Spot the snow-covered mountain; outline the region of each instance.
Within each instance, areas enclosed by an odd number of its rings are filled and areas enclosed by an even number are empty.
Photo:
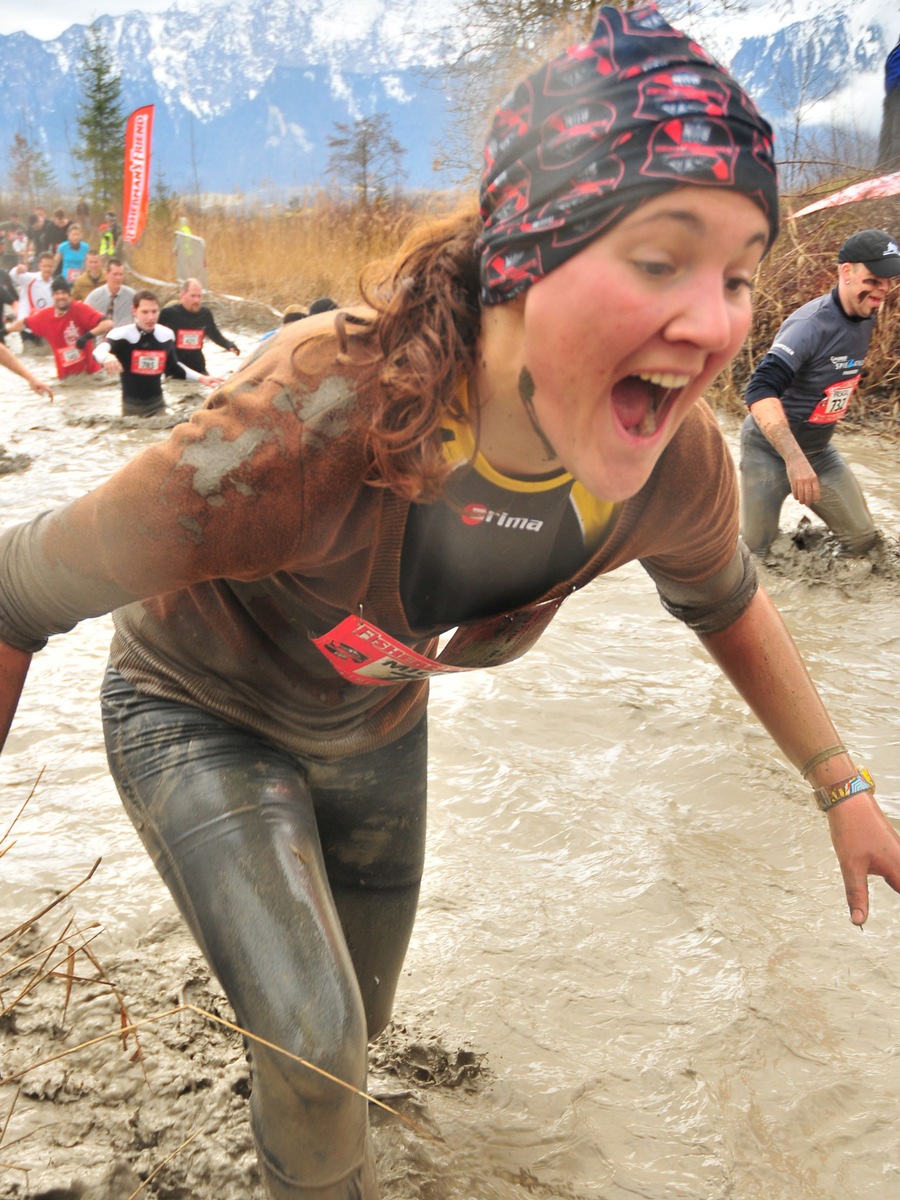
[[[244,0],[236,3],[182,0],[165,13],[101,17],[100,24],[123,80],[123,111],[155,103],[154,178],[175,190],[248,193],[275,185],[285,194],[315,187],[325,179],[329,137],[336,123],[385,112],[395,137],[406,150],[403,162],[410,187],[435,187],[451,181],[434,169],[454,117],[433,73],[464,49],[468,26],[455,17],[454,0]],[[880,118],[884,57],[900,33],[900,10],[895,0],[749,0],[744,13],[711,17],[709,2],[698,16],[689,12],[677,22],[694,34],[747,85],[765,113],[782,131],[783,157],[795,154],[797,140],[837,128],[845,158],[855,149],[861,162],[868,161]],[[85,28],[75,24],[57,38],[42,42],[21,32],[0,36],[0,166],[17,131],[45,149],[63,186],[69,183],[80,93],[75,75]]]

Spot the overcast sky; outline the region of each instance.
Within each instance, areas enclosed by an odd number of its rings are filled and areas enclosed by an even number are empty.
[[[96,16],[107,15],[113,16],[137,9],[146,13],[164,11],[175,6],[175,0],[90,0],[86,3],[70,0],[35,0],[31,4],[24,0],[0,0],[0,33],[26,32],[42,40],[55,38],[72,24],[89,24]],[[181,0],[177,7],[191,7]]]

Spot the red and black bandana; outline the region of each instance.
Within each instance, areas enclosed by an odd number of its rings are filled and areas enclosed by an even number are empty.
[[[701,47],[668,24],[652,2],[628,13],[603,5],[590,43],[571,47],[524,79],[497,109],[486,146],[481,188],[481,214],[485,225],[479,242],[482,302],[487,305],[505,302],[554,269],[647,199],[684,184],[730,188],[745,194],[761,208],[770,225],[770,246],[778,230],[778,196],[772,130],[745,92]]]

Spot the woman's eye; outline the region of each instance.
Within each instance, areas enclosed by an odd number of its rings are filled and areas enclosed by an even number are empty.
[[[745,289],[752,295],[753,289],[753,280],[745,277],[735,276],[726,280],[726,289],[731,292],[738,293]]]
[[[635,260],[635,266],[643,273],[654,278],[663,278],[674,272],[674,268],[669,262],[646,260]]]

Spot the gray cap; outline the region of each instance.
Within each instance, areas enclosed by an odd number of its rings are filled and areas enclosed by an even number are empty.
[[[900,275],[900,250],[896,241],[885,230],[869,229],[857,233],[848,238],[841,247],[838,254],[838,263],[863,263],[870,272],[880,278],[890,278]]]

